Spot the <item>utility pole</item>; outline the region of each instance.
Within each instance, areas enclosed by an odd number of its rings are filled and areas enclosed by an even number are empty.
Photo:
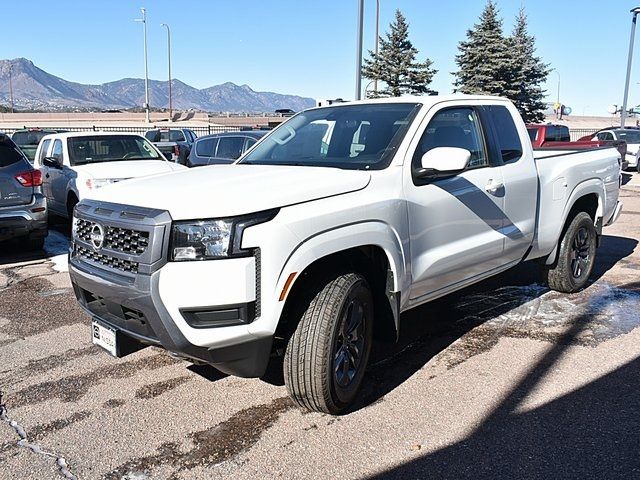
[[[12,84],[12,74],[13,64],[10,64],[9,69],[9,79],[10,99],[10,103],[11,113],[14,113],[14,102]]]
[[[362,63],[363,29],[364,5],[364,0],[359,0],[358,17],[357,40],[357,47],[356,72],[355,100],[361,100],[361,77]]]
[[[150,123],[149,91],[148,78],[148,71],[147,48],[147,39],[146,16],[146,10],[144,7],[140,9],[142,14],[142,18],[133,20],[135,21],[143,23],[144,47],[145,78],[145,102],[146,122]]]
[[[632,13],[632,23],[629,47],[627,67],[623,100],[623,106],[622,104],[620,123],[623,129],[625,125],[626,115],[630,76],[632,63],[633,52],[635,31],[636,25],[636,19],[639,12],[640,14],[640,7],[636,7],[629,12]]]
[[[171,39],[170,28],[168,24],[164,23],[160,25],[166,27],[167,31],[168,58],[168,67],[169,83],[168,87],[169,91],[169,121],[173,120],[172,119],[172,85],[171,62]]]

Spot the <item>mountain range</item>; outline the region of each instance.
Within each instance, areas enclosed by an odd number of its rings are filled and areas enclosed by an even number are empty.
[[[57,111],[121,109],[142,107],[144,103],[144,79],[127,78],[98,85],[88,85],[69,81],[48,73],[34,65],[29,59],[19,58],[11,60],[0,60],[0,103],[6,105],[10,103],[10,77],[13,91],[14,107],[18,109]],[[173,108],[179,110],[191,109],[209,112],[271,112],[277,109],[290,109],[297,111],[316,105],[312,98],[268,92],[256,92],[247,85],[237,85],[230,82],[201,89],[195,88],[177,79],[173,79],[172,86]],[[168,108],[168,81],[149,80],[150,107]]]

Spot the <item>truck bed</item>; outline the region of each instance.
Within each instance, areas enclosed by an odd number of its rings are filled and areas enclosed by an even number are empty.
[[[547,148],[533,150],[539,177],[538,205],[536,235],[527,259],[539,258],[549,255],[555,248],[563,226],[568,214],[567,208],[574,203],[572,199],[593,193],[604,199],[598,207],[598,216],[602,217],[602,221],[605,225],[614,213],[617,204],[620,179],[620,154],[615,147],[599,147],[586,150],[566,148],[551,149]]]

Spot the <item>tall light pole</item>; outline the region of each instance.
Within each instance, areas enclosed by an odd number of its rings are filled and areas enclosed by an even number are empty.
[[[12,84],[12,74],[13,64],[10,64],[9,69],[9,79],[10,99],[11,113],[14,113],[14,102]]]
[[[168,58],[168,64],[169,86],[168,84],[169,90],[169,120],[172,121],[172,86],[171,63],[171,39],[170,28],[168,24],[164,23],[160,25],[166,27],[167,31],[167,36]]]
[[[364,0],[359,0],[358,15],[357,42],[357,49],[356,56],[357,54],[356,65],[356,76],[355,97],[356,101],[361,99],[361,81],[362,59],[363,31],[364,4]]]
[[[143,24],[144,46],[145,79],[145,102],[146,122],[150,124],[149,96],[148,73],[147,46],[147,39],[146,16],[146,10],[144,7],[140,9],[142,14],[142,19],[136,19],[133,21],[142,22]]]
[[[640,7],[636,7],[629,12],[632,13],[632,22],[630,38],[625,84],[623,102],[621,113],[620,124],[623,129],[625,125],[629,85],[632,61],[634,42],[635,31],[636,25],[636,18],[640,11]]]
[[[557,102],[561,107],[560,100],[560,76],[559,72],[555,69],[553,71],[557,74],[558,78],[557,85]]]
[[[375,37],[375,57],[377,58],[379,51],[379,28],[380,6],[380,0],[376,0],[376,14]],[[378,82],[376,78],[374,81],[374,92],[377,97],[378,90]]]

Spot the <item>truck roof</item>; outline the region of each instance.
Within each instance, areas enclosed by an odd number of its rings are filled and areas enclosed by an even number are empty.
[[[43,138],[49,139],[56,138],[64,140],[70,138],[92,136],[90,137],[101,136],[142,136],[138,134],[131,132],[116,132],[94,131],[85,131],[83,132],[76,132],[56,133],[47,135]]]
[[[481,95],[453,94],[447,95],[436,95],[430,96],[406,95],[398,97],[390,97],[343,102],[315,108],[325,108],[345,106],[357,104],[377,104],[400,103],[420,103],[424,105],[433,105],[445,101],[453,101],[457,100],[474,101],[489,100],[499,102],[510,102],[505,98],[497,96]]]

